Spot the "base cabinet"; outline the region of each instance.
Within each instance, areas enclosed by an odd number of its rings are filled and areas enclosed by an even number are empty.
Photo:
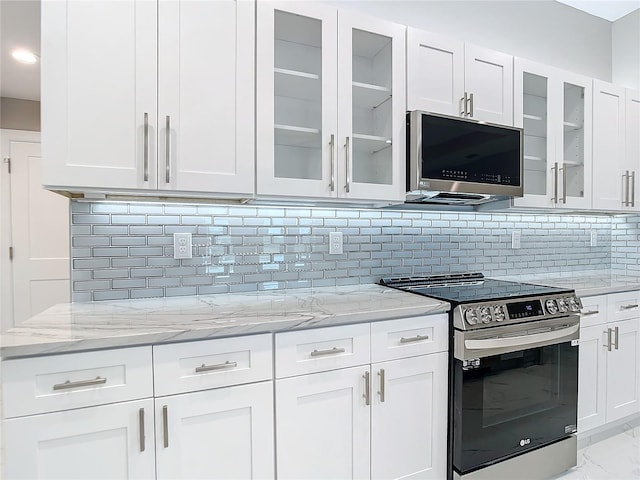
[[[3,423],[4,468],[5,479],[63,479],[70,480],[105,479],[153,479],[155,474],[153,404],[151,399],[135,401],[10,419]]]

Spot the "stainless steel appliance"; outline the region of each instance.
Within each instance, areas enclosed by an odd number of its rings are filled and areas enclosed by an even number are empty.
[[[481,273],[443,276],[381,279],[381,284],[446,301],[453,305],[450,312],[449,413],[448,450],[449,478],[469,480],[484,479],[547,479],[576,465],[577,451],[576,433],[577,415],[578,349],[580,300],[572,290],[484,278]]]
[[[474,120],[440,115],[418,111],[407,113],[407,203],[437,203],[467,205],[475,205],[506,198],[523,196],[523,130],[518,128],[491,124]]]

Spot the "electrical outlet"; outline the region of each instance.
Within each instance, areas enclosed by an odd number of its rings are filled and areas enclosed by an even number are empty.
[[[329,243],[330,241],[329,250],[329,254],[343,254],[343,232],[329,232]]]
[[[512,246],[511,244],[512,249],[520,249],[521,247],[521,231],[519,230],[513,230],[512,233]]]
[[[174,259],[188,259],[192,258],[192,237],[191,233],[174,233]]]
[[[592,247],[596,247],[598,243],[597,236],[597,232],[596,230],[592,230],[590,233],[590,246]]]

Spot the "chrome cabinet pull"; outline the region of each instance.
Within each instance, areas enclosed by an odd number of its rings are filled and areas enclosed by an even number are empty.
[[[379,388],[380,401],[382,404],[385,400],[385,371],[384,369],[380,369],[378,373],[380,380],[380,390]]]
[[[468,115],[469,117],[473,117],[474,113],[474,95],[475,94],[471,93],[469,95],[469,104],[470,106]]]
[[[606,346],[608,351],[610,352],[612,350],[612,346],[611,341],[612,332],[611,328],[608,328],[606,332],[607,334],[607,344],[604,346]]]
[[[211,371],[221,370],[229,368],[235,368],[238,366],[237,362],[226,361],[226,362],[220,364],[208,365],[203,364],[200,366],[195,368],[195,373],[201,373]]]
[[[619,348],[619,328],[617,325],[614,330],[614,339],[615,337],[614,343],[615,349],[618,350]]]
[[[343,348],[333,347],[333,348],[325,350],[313,350],[310,354],[311,357],[330,355],[342,353],[346,352],[345,348]]]
[[[631,171],[631,184],[630,203],[631,207],[635,207],[635,171]]]
[[[414,342],[416,342],[429,339],[429,335],[417,335],[414,337],[401,337],[400,342],[402,344]]]
[[[164,405],[162,409],[163,419],[163,444],[164,448],[168,448],[169,446],[169,439],[168,418],[168,409],[167,405]]]
[[[139,449],[140,447],[140,452],[144,452],[146,447],[145,442],[145,427],[144,408],[140,408],[139,411],[139,426],[140,444]]]
[[[623,310],[627,310],[640,307],[639,306],[639,304],[627,304],[629,305],[624,305],[620,306],[620,309]]]
[[[554,196],[552,199],[553,202],[557,204],[558,202],[558,164],[556,161],[553,168],[552,166],[552,170],[554,173]]]
[[[165,183],[169,184],[171,179],[170,176],[170,160],[171,138],[170,121],[170,117],[168,114],[166,117],[166,124],[165,129],[166,127],[165,138]]]
[[[580,314],[583,316],[588,316],[597,314],[601,313],[597,310],[593,310],[591,311],[581,312]]]
[[[629,206],[629,172],[628,170],[622,175],[623,181],[623,185],[624,193],[622,203],[623,206]]]
[[[334,166],[335,158],[334,152],[335,142],[335,135],[331,133],[330,140],[330,144],[329,142],[331,154],[330,156],[331,162],[331,171],[330,190],[331,192],[335,191],[335,164]]]
[[[350,193],[350,185],[351,181],[350,174],[350,137],[347,136],[345,145],[346,151],[346,183],[345,187],[346,193]]]
[[[464,92],[464,96],[460,99],[460,114],[463,118],[467,116],[467,104],[468,100],[467,96],[467,92]]]
[[[82,387],[100,385],[107,383],[107,378],[102,378],[98,376],[95,379],[78,381],[72,382],[68,380],[63,383],[59,384],[53,384],[53,390],[55,391]]]
[[[368,406],[370,405],[370,375],[369,371],[366,371],[363,376],[364,378],[364,393],[363,395],[365,399],[365,405]]]
[[[562,203],[566,205],[567,191],[567,182],[566,167],[560,168],[561,172],[562,170],[563,193]]]
[[[144,123],[143,156],[144,182],[148,182],[149,178],[149,132],[148,113],[144,112]]]

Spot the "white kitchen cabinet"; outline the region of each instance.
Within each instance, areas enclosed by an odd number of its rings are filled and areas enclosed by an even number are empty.
[[[219,479],[241,478],[246,479],[261,479],[274,478],[273,407],[273,381],[262,382],[170,396],[155,399],[157,479],[188,479],[196,478]]]
[[[118,2],[46,2],[42,10],[43,59],[42,130],[44,185],[54,190],[107,192],[133,190],[212,193],[251,195],[254,189],[253,121],[253,99],[254,3],[248,0],[210,2],[126,0]]]
[[[514,88],[514,121],[516,126],[524,129],[524,197],[514,199],[514,205],[525,207],[566,208],[591,208],[592,196],[592,120],[591,79],[545,65],[518,58],[515,61]]]
[[[607,404],[606,408],[607,416],[607,422],[611,422],[629,415],[640,412],[640,318],[636,318],[607,324],[607,335],[611,331],[610,350],[607,346]]]
[[[407,109],[428,111],[453,116],[461,116],[498,124],[513,125],[513,57],[509,55],[439,35],[409,27],[407,31]]]
[[[625,163],[624,165],[626,177],[628,197],[626,199],[627,204],[623,208],[626,210],[640,210],[640,205],[637,192],[640,173],[640,91],[628,89],[626,89],[625,96]],[[629,171],[628,175],[626,172],[627,168]]]
[[[259,2],[257,6],[257,132],[256,184],[258,195],[314,197],[320,199],[340,199],[374,201],[395,201],[404,199],[405,183],[405,160],[404,27],[376,19],[371,19],[321,4],[301,2]]]
[[[152,398],[134,401],[9,419],[3,422],[4,475],[11,479],[78,479],[153,479],[155,475],[153,404]]]

